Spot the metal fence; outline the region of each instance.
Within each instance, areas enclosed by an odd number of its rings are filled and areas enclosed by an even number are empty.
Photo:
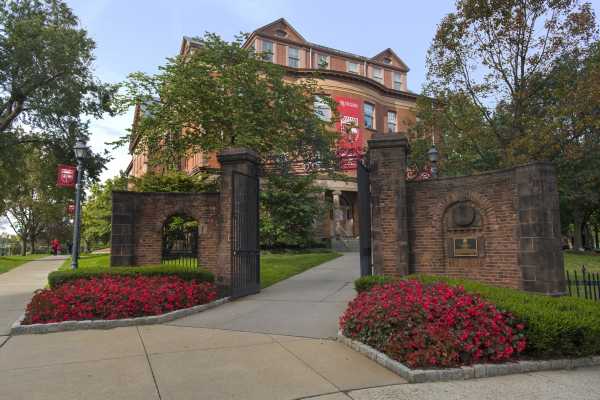
[[[589,272],[584,265],[580,271],[575,270],[570,272],[566,270],[566,278],[569,295],[584,298],[591,300],[600,301],[600,272]]]

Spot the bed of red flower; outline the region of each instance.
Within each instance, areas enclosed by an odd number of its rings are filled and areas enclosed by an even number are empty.
[[[69,321],[94,320],[110,320],[158,315],[172,311],[212,302],[217,299],[217,290],[214,284],[209,282],[186,281],[176,276],[132,276],[105,275],[88,279],[78,279],[66,282],[57,287],[37,291],[28,305],[22,325]]]
[[[449,367],[491,362],[501,362],[513,359],[526,349],[527,343],[524,333],[524,324],[509,313],[500,311],[491,303],[475,295],[466,293],[463,288],[450,286],[444,283],[425,284],[415,280],[406,280],[378,286],[359,294],[350,304],[339,322],[344,336],[361,342],[412,368],[435,367]]]

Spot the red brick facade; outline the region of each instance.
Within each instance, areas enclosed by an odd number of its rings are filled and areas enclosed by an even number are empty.
[[[472,279],[492,284],[551,294],[565,293],[565,282],[560,237],[560,218],[556,177],[552,164],[536,163],[470,176],[441,178],[415,182],[405,182],[404,176],[407,145],[406,138],[400,135],[374,136],[370,142],[368,158],[371,171],[373,255],[375,273],[400,277],[409,273],[422,273]],[[468,254],[460,253],[456,245],[470,240],[475,245]]]

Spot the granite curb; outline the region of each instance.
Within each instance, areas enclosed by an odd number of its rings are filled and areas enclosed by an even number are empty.
[[[216,307],[229,301],[229,297],[225,297],[209,303],[178,310],[159,315],[131,318],[111,320],[95,320],[73,321],[67,321],[55,323],[23,325],[21,324],[25,316],[24,314],[12,325],[10,335],[36,334],[91,329],[108,329],[140,325],[144,325],[159,324],[168,322]]]
[[[376,362],[386,368],[399,375],[410,383],[419,383],[445,381],[462,380],[506,375],[533,372],[576,368],[581,367],[600,366],[600,356],[569,359],[543,360],[536,361],[532,360],[498,364],[478,364],[458,368],[438,369],[412,369],[369,346],[358,341],[345,337],[341,331],[338,334],[338,341]]]

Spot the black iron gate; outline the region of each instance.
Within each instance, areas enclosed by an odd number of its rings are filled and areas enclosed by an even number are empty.
[[[162,238],[162,251],[161,264],[172,265],[180,265],[194,268],[198,266],[198,226],[197,222],[190,218],[183,216],[173,216],[166,221],[163,227]]]
[[[231,297],[239,297],[260,292],[260,261],[259,238],[259,211],[258,207],[259,199],[259,182],[257,177],[250,176],[237,172],[233,172],[232,182],[233,186],[232,205],[232,232],[231,236],[232,244]]]
[[[359,218],[360,265],[360,272],[361,276],[372,275],[371,221],[371,201],[370,184],[369,171],[362,161],[358,163],[357,172],[358,196]]]

